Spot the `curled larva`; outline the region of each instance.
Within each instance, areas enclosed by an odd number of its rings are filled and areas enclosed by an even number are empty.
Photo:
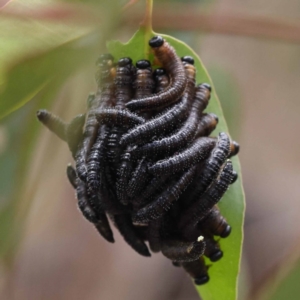
[[[139,60],[136,64],[136,74],[135,79],[133,83],[134,91],[135,89],[134,98],[138,99],[152,95],[153,91],[155,87],[155,83],[153,78],[152,69],[150,62],[147,60]],[[152,112],[145,112],[139,114],[142,118],[148,119],[152,116]]]
[[[185,171],[181,177],[170,184],[165,191],[161,194],[153,201],[148,204],[141,209],[135,214],[133,216],[133,221],[136,223],[144,223],[150,220],[158,219],[165,213],[169,210],[173,203],[178,200],[183,191],[184,191],[191,182],[195,175],[196,169],[197,171],[197,166],[192,166],[189,170]]]
[[[201,169],[193,183],[189,188],[189,203],[197,200],[203,194],[213,181],[218,174],[221,167],[225,162],[230,153],[230,141],[229,137],[226,133],[222,132],[218,135],[218,139],[210,155],[204,163]]]
[[[196,89],[195,98],[192,104],[191,110],[190,114],[188,118],[181,128],[174,134],[170,136],[152,142],[142,146],[143,147],[136,148],[135,152],[137,156],[144,155],[158,155],[163,154],[166,156],[172,152],[177,151],[185,147],[190,142],[194,139],[198,126],[200,116],[202,112],[206,107],[208,103],[210,96],[210,90],[207,85],[199,85]]]
[[[155,92],[158,93],[165,90],[169,85],[170,82],[169,77],[165,69],[161,68],[159,68],[154,71],[153,75],[155,83]]]
[[[100,186],[97,192],[98,200],[97,198],[94,200],[98,201],[92,204],[96,207],[100,206],[103,209],[110,215],[118,215],[125,214],[129,212],[129,209],[121,204],[118,200],[115,194],[114,189],[116,187],[112,187],[108,184],[107,177],[107,170],[105,170],[105,177],[101,177],[102,181]]]
[[[149,175],[147,171],[147,165],[146,158],[141,158],[143,159],[139,160],[137,165],[135,169],[132,174],[131,178],[128,184],[127,191],[128,196],[132,198],[136,197],[137,195],[141,193],[142,190],[146,188],[148,179],[149,179]]]
[[[147,236],[149,244],[151,251],[155,253],[161,251],[161,242],[162,240],[160,231],[162,222],[162,219],[157,219],[149,222],[147,232]]]
[[[96,213],[93,209],[89,202],[94,202],[98,201],[90,198],[98,197],[96,195],[90,196],[87,191],[85,183],[78,179],[76,183],[76,190],[78,202],[78,206],[82,213],[85,218],[92,223],[103,238],[112,243],[114,242],[113,234],[111,229],[106,215],[104,211],[98,208]]]
[[[201,116],[195,138],[197,139],[197,138],[205,136],[209,136],[211,133],[216,127],[218,123],[218,118],[215,114],[209,113],[208,114],[204,114]]]
[[[232,174],[233,170],[231,161],[228,159],[224,166],[220,171],[219,178],[213,182],[204,194],[193,204],[186,209],[182,214],[179,222],[179,226],[184,232],[188,232],[209,214],[211,210],[217,202],[221,199],[228,188],[232,180]]]
[[[105,144],[107,140],[108,136],[107,127],[103,126],[99,128],[97,138],[90,151],[87,161],[87,184],[89,191],[94,193],[97,192],[100,187],[104,174],[105,170],[106,160],[105,156],[106,152]]]
[[[129,110],[123,109],[108,108],[106,109],[102,109],[98,111],[95,111],[95,115],[100,125],[101,124],[120,126],[126,126],[131,127],[142,124],[146,121],[141,117],[134,113],[127,111]]]
[[[139,237],[135,227],[133,225],[131,221],[130,215],[123,214],[121,215],[116,215],[112,217],[113,221],[115,225],[118,229],[120,233],[128,244],[138,253],[143,256],[151,256],[147,246],[141,238]]]
[[[199,229],[200,228],[206,228],[211,234],[225,238],[229,236],[231,232],[231,227],[227,222],[220,212],[220,211],[216,205],[212,208],[211,212],[198,224]]]
[[[110,129],[107,145],[107,155],[109,162],[110,173],[113,173],[118,167],[122,150],[119,145],[119,141],[125,130],[124,125],[129,124],[127,125],[134,124],[136,120],[138,123],[141,118],[135,115],[135,116],[125,109],[125,105],[132,97],[133,92],[133,88],[132,83],[134,79],[135,68],[132,64],[132,60],[128,57],[124,57],[119,60],[116,67],[116,75],[114,79],[115,87],[115,92],[114,96],[116,104],[114,108],[117,110],[111,112],[108,119],[112,119],[114,126]]]
[[[103,54],[98,58],[96,62],[97,70],[95,76],[96,81],[99,89],[101,89],[104,82],[109,78],[114,77],[114,71],[112,71],[114,68],[114,58],[110,53],[106,53],[104,54]],[[97,104],[96,104],[97,106],[99,105]]]
[[[219,260],[223,257],[223,252],[220,248],[220,246],[218,242],[214,240],[213,236],[209,235],[204,235],[205,239],[206,246],[205,248],[204,255],[209,258],[211,262],[215,262]]]
[[[138,197],[135,197],[132,201],[132,202],[136,208],[139,208],[145,204],[155,195],[157,191],[160,191],[167,181],[169,177],[168,175],[163,175],[161,176],[152,178],[149,183]]]
[[[132,98],[133,92],[133,87],[132,83],[134,78],[135,69],[130,58],[126,57],[124,57],[119,60],[116,67],[116,75],[114,79],[115,89],[115,99],[116,103],[115,108],[119,109],[123,109],[125,108],[125,104]]]
[[[165,106],[166,104],[170,104],[176,102],[180,97],[183,93],[186,86],[186,74],[182,63],[180,59],[177,55],[173,47],[168,44],[161,36],[156,36],[149,40],[150,47],[152,47],[155,56],[162,65],[166,70],[170,77],[170,83],[169,87],[165,90],[153,95],[140,99],[134,99],[127,103],[126,107],[131,110],[151,110],[155,107]]]
[[[68,164],[66,171],[67,177],[70,183],[75,190],[77,186],[77,175],[75,170],[72,166],[71,164]]]
[[[128,145],[132,143],[138,144],[146,141],[150,139],[151,137],[160,135],[174,129],[177,126],[188,118],[190,108],[194,98],[195,90],[195,68],[193,65],[185,63],[184,68],[188,76],[187,86],[180,102],[164,112],[160,114],[154,118],[147,121],[144,124],[137,126],[121,137],[120,144],[123,146]]]
[[[181,240],[163,240],[161,243],[161,250],[163,255],[170,259],[174,262],[189,262],[197,260],[204,254],[206,242],[203,236],[199,236],[197,240],[193,242],[186,242]]]
[[[48,111],[44,109],[40,109],[42,110],[37,111],[37,116],[38,120],[42,123],[51,131],[61,139],[66,142],[66,132],[67,124],[59,117]]]
[[[87,115],[84,129],[82,142],[76,154],[76,168],[78,176],[82,181],[86,181],[87,170],[86,161],[90,150],[96,139],[97,133],[99,128],[99,124],[96,118],[95,114],[95,110],[111,104],[111,100],[114,94],[114,89],[113,80],[112,76],[100,76],[98,84],[99,93],[96,95],[92,95],[88,96],[92,99],[88,100],[90,107],[89,112]],[[105,72],[112,67],[109,62],[107,65],[103,65],[101,71]]]
[[[149,171],[156,176],[163,174],[170,174],[178,172],[188,168],[193,165],[195,165],[207,158],[210,152],[215,145],[214,139],[204,137],[197,140],[186,149],[179,153],[175,155],[157,162],[150,167],[149,166]]]
[[[126,189],[127,191],[128,184],[132,170],[133,166],[133,162],[132,161],[130,152],[126,152],[121,156],[121,160],[119,168],[117,169],[116,180],[116,192],[118,200],[124,205],[128,205],[129,199]]]
[[[155,87],[155,83],[153,77],[151,65],[149,61],[147,60],[138,60],[136,64],[136,72],[135,79],[133,83],[133,87],[135,91],[134,96],[136,99],[151,95],[152,94]]]

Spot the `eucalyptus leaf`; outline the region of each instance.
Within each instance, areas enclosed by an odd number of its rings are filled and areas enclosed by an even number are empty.
[[[206,284],[196,288],[204,300],[233,300],[237,299],[237,288],[240,265],[243,236],[243,227],[245,204],[244,199],[244,195],[241,178],[241,171],[239,161],[237,157],[232,159],[234,168],[239,174],[239,179],[229,189],[219,204],[220,210],[232,227],[232,233],[228,238],[219,240],[221,247],[224,253],[224,257],[220,261],[213,263],[209,270],[210,281]],[[215,136],[219,132],[228,132],[228,130],[218,98],[212,82],[205,68],[196,53],[188,46],[182,42],[170,36],[161,35],[173,46],[180,57],[187,55],[194,57],[197,71],[197,83],[208,82],[212,87],[212,91],[210,103],[206,112],[212,112],[218,115],[219,119],[219,123],[214,134]],[[157,34],[141,27],[129,42],[125,44],[115,41],[107,42],[108,49],[117,59],[126,56],[130,56],[135,61],[143,58],[148,59],[153,62],[153,56],[148,45],[148,39]],[[211,264],[208,260],[206,264]]]

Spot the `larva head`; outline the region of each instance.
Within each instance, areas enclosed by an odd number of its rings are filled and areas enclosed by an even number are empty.
[[[119,60],[117,64],[119,67],[128,66],[126,65],[131,65],[132,63],[132,59],[128,57],[126,57],[119,59]]]
[[[197,88],[200,91],[204,93],[205,98],[209,101],[211,96],[211,86],[209,84],[205,83],[202,83],[198,85]]]
[[[235,171],[233,171],[232,174],[232,179],[231,184],[233,184],[238,178],[238,173]]]
[[[110,70],[114,69],[113,64],[114,58],[111,54],[107,53],[101,55],[96,62],[96,67],[97,65],[98,69],[95,76],[98,86],[101,86],[102,82],[107,80],[113,78],[113,74]]]
[[[210,93],[211,91],[212,90],[210,85],[207,83],[202,83],[201,86],[202,86],[209,90]]]
[[[39,110],[38,110],[36,114],[37,114],[37,117],[39,121],[43,122],[50,118],[50,115],[48,111],[43,109]]]
[[[196,285],[202,285],[208,282],[209,280],[209,276],[207,275],[203,275],[203,276],[195,278],[194,281]]]
[[[221,238],[225,238],[229,236],[231,232],[231,226],[229,225],[228,224],[220,235]]]
[[[211,254],[209,258],[211,262],[215,262],[219,260],[223,257],[223,252],[220,250],[217,251],[212,254]]]
[[[153,77],[159,76],[166,75],[166,73],[165,69],[161,68],[159,68],[155,70],[153,74],[155,76]]]
[[[238,143],[236,141],[232,141],[230,147],[230,157],[237,155],[239,152],[240,147]]]
[[[151,68],[151,63],[147,60],[140,60],[136,62],[136,67],[139,69],[144,69]]]
[[[219,120],[218,116],[216,114],[212,113],[210,113],[210,116],[215,120],[216,124],[215,126],[218,124]]]
[[[181,59],[183,63],[187,63],[193,65],[194,65],[194,58],[190,56],[185,56],[181,58]]]
[[[96,64],[99,67],[108,66],[112,66],[114,59],[114,57],[109,53],[105,53],[107,54],[103,54],[97,59]]]
[[[149,40],[149,46],[153,48],[161,47],[164,43],[164,39],[160,36],[155,36]]]

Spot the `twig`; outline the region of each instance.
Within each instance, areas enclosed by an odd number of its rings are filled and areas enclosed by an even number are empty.
[[[246,14],[234,14],[206,13],[199,11],[199,6],[190,5],[187,7],[170,6],[156,5],[153,16],[153,24],[160,30],[164,30],[168,29],[186,31],[200,31],[218,34],[225,34],[279,40],[292,43],[300,43],[300,22],[295,20],[293,22],[282,19],[265,16],[258,16]],[[140,12],[132,9],[130,16],[124,14],[123,23],[128,26],[136,26],[141,18]]]

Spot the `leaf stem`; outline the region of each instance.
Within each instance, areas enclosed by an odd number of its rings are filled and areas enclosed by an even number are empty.
[[[144,18],[141,24],[141,28],[143,28],[144,32],[144,54],[149,60],[149,54],[150,56],[148,42],[153,32],[152,25],[152,20],[153,4],[153,0],[146,0],[146,9]]]

